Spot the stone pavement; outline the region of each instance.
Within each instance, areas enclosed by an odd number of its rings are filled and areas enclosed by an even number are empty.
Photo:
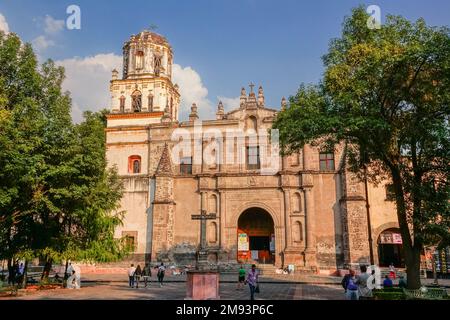
[[[293,275],[266,275],[268,276],[261,275],[259,278],[260,283],[297,283],[320,284],[336,285],[341,283],[341,278],[337,277],[318,275],[295,274]],[[88,274],[81,274],[81,282],[127,282],[128,278],[127,274]],[[220,274],[220,283],[236,283],[238,279],[238,274]],[[166,274],[164,281],[167,282],[186,282],[186,275],[174,275]],[[156,274],[152,274],[152,280],[156,280]]]
[[[78,290],[72,289],[58,289],[42,291],[38,291],[25,295],[23,293],[13,299],[24,300],[184,300],[186,293],[186,284],[179,282],[171,282],[165,283],[162,288],[156,283],[152,283],[146,288],[141,287],[138,289],[128,287],[127,283],[94,283],[82,284],[82,288]],[[261,292],[255,296],[257,300],[340,300],[344,298],[343,291],[339,286],[325,285],[267,283],[260,285]],[[228,283],[220,283],[220,294],[221,300],[249,300],[250,295],[248,285],[242,290],[236,290],[236,284]]]

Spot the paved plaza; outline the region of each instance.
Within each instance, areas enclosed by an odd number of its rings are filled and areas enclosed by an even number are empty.
[[[78,290],[72,289],[57,289],[41,291],[37,291],[26,294],[22,292],[14,299],[25,300],[183,300],[186,296],[186,284],[183,282],[167,282],[161,288],[157,283],[152,283],[146,288],[142,287],[138,288],[129,288],[126,282],[116,283],[108,283],[90,283],[84,284],[82,288]],[[343,291],[341,287],[333,285],[319,285],[287,283],[264,283],[260,285],[261,289],[261,293],[256,295],[256,300],[332,300],[343,299]],[[243,290],[236,290],[236,284],[230,283],[220,283],[220,296],[222,300],[249,300],[249,290],[247,285]]]
[[[0,299],[37,300],[183,300],[186,296],[186,275],[166,275],[164,286],[160,287],[154,276],[146,289],[142,282],[138,288],[129,288],[127,276],[122,274],[83,274],[82,279],[82,288],[78,290],[74,289],[58,289],[31,291],[19,290],[18,297],[4,297]],[[257,300],[344,300],[344,295],[340,277],[317,275],[296,274],[294,275],[270,275],[260,277],[260,286],[261,292],[255,296]],[[220,274],[220,299],[225,300],[249,300],[249,289],[246,285],[242,290],[236,290],[236,281],[237,275],[231,274]],[[441,280],[440,284],[450,288],[450,280]],[[422,279],[424,285],[431,285],[432,279]],[[396,285],[398,280],[393,281]]]

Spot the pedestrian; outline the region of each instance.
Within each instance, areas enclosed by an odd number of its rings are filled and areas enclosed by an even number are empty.
[[[254,297],[255,292],[258,285],[258,273],[256,269],[256,265],[254,264],[253,264],[250,271],[248,273],[246,283],[250,284],[249,285],[250,291],[250,298],[251,300],[255,300]]]
[[[399,285],[398,283],[399,288],[405,288],[407,287],[407,283],[404,277],[405,276],[400,276],[399,279]]]
[[[372,291],[369,287],[368,284],[368,280],[370,276],[367,272],[367,268],[365,265],[361,265],[360,268],[361,274],[357,277],[357,281],[358,289],[359,300],[366,300],[371,298],[372,296]]]
[[[391,288],[393,287],[393,283],[391,279],[390,279],[388,275],[386,275],[384,280],[383,283],[383,287],[386,288]]]
[[[165,267],[163,262],[160,263],[162,264],[158,267],[158,271],[157,275],[158,281],[160,285],[161,288],[162,286],[166,268]]]
[[[243,266],[242,263],[239,270],[238,282],[236,290],[243,290],[243,288],[245,280],[246,275],[246,271]]]
[[[130,268],[128,269],[129,283],[129,287],[133,288],[134,286],[134,274],[136,270],[136,267],[135,269],[134,264],[131,264]]]
[[[17,267],[16,280],[18,286],[21,287],[23,282],[24,272],[24,267],[23,263],[19,263],[21,264]]]
[[[135,279],[134,279],[136,287],[137,288],[138,288],[140,279],[142,274],[142,271],[140,266],[139,263],[135,271],[134,275]]]
[[[346,274],[343,279],[341,283],[342,285],[345,290],[346,299],[349,300],[358,300],[358,287],[356,283],[355,271],[352,269],[350,269],[349,274]]]
[[[148,281],[151,280],[151,268],[149,264],[147,262],[144,267],[142,275],[144,280],[144,284],[146,288],[147,287]]]
[[[389,277],[394,280],[396,279],[396,271],[395,267],[393,263],[392,262],[389,266]]]

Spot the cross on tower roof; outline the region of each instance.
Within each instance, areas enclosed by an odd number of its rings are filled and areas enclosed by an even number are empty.
[[[253,93],[253,88],[256,86],[251,82],[249,85],[249,86],[251,89],[251,93]]]

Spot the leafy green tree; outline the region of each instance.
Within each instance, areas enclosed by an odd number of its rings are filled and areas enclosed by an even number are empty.
[[[0,33],[0,248],[0,259],[7,259],[10,268],[15,258],[23,258],[27,262],[33,257],[43,257],[47,263],[42,277],[47,276],[53,261],[64,259],[88,259],[96,261],[110,261],[122,257],[127,251],[121,240],[114,239],[114,228],[121,223],[123,213],[116,213],[122,194],[122,185],[115,169],[107,169],[105,157],[105,112],[86,113],[84,122],[74,126],[70,115],[71,103],[69,93],[62,92],[61,86],[64,79],[64,69],[49,61],[39,67],[31,46],[22,43],[16,35]]]
[[[317,85],[302,85],[296,95],[290,98],[290,107],[278,116],[274,127],[280,130],[280,140],[285,153],[300,149],[305,143],[316,143],[324,147],[332,147],[339,143],[345,143],[347,160],[351,169],[361,175],[366,167],[370,179],[375,183],[386,176],[394,183],[397,215],[403,241],[409,288],[416,289],[420,287],[420,255],[425,244],[448,243],[450,226],[449,196],[450,188],[450,135],[449,126],[450,104],[450,33],[448,29],[428,27],[422,18],[414,23],[398,16],[388,16],[381,29],[370,29],[367,25],[368,16],[362,7],[353,10],[352,15],[344,20],[342,37],[331,41],[328,53],[324,57],[325,71],[323,81]]]

